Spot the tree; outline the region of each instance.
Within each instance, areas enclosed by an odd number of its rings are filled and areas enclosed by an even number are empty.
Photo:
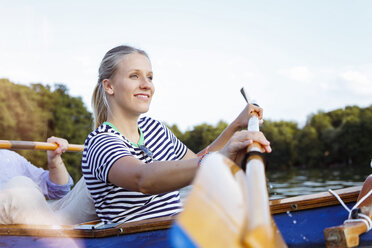
[[[274,168],[293,166],[296,158],[295,147],[297,142],[294,142],[295,138],[298,134],[299,130],[296,122],[291,122],[281,121],[279,122],[265,121],[262,127],[261,126],[261,131],[265,134],[266,138],[271,142],[272,153],[266,155],[267,159],[267,166],[271,168],[268,169]]]
[[[187,130],[183,136],[183,140],[181,140],[187,147],[195,153],[197,153],[205,148],[214,141],[227,126],[226,122],[221,121],[214,127],[209,124],[204,123],[196,126],[194,126],[193,130]]]
[[[92,118],[91,114],[85,107],[81,99],[82,98],[69,96],[67,87],[61,84],[55,85],[53,92],[50,86],[45,86],[41,84],[33,84],[29,86],[15,84],[6,79],[0,79],[0,85],[3,89],[0,93],[0,109],[1,113],[0,118],[0,139],[21,140],[44,141],[50,136],[56,136],[65,138],[71,143],[82,144],[92,128]],[[66,153],[62,156],[72,177],[76,180],[81,177],[80,164],[82,155],[79,153]],[[16,151],[24,156],[31,162],[37,166],[46,168],[47,164],[45,152],[31,151]]]
[[[53,135],[67,139],[70,143],[83,144],[86,138],[92,129],[93,118],[90,112],[85,107],[80,97],[71,97],[68,93],[67,87],[62,84],[57,84],[52,94],[54,101],[54,106],[51,118],[48,125],[48,136]],[[81,177],[81,168],[80,170],[82,154],[80,153],[66,153],[64,156],[64,160],[72,177],[76,180]]]
[[[166,125],[178,139],[182,141],[184,140],[183,133],[181,132],[176,124],[171,125],[173,126]]]

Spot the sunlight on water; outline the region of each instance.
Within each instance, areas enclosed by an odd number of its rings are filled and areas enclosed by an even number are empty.
[[[357,167],[358,166],[348,168],[336,169],[326,168],[328,169],[300,169],[276,170],[272,169],[266,172],[268,189],[270,197],[270,199],[276,199],[316,193],[327,191],[332,188],[333,190],[348,187],[357,186],[361,186],[368,175],[372,174],[372,170],[368,165],[363,170]],[[188,186],[180,190],[180,195],[183,203],[192,186]]]

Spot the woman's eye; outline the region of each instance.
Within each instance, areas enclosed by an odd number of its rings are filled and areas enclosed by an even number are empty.
[[[153,77],[152,76],[148,76],[148,78],[151,82],[153,79]]]
[[[130,75],[130,78],[135,79],[139,78],[138,77],[138,75],[137,74],[134,74]]]

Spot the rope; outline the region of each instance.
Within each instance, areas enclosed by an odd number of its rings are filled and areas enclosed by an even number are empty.
[[[354,219],[351,217],[352,211],[353,210],[357,208],[360,204],[372,194],[372,189],[363,197],[351,208],[353,209],[349,209],[337,193],[330,189],[329,188],[329,192],[334,195],[344,208],[348,211],[349,215],[348,214],[348,219],[344,221],[344,223],[357,222],[361,221],[362,222],[366,225],[368,231],[372,229],[372,221],[370,217],[364,214],[360,213],[356,214],[359,218]]]

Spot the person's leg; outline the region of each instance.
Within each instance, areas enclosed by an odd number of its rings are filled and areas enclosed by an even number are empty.
[[[72,190],[65,196],[62,199],[50,202],[50,206],[58,217],[60,224],[76,224],[90,221],[99,219],[96,214],[93,200],[88,190],[83,176],[76,184]]]
[[[48,205],[46,200],[40,189],[29,177],[19,176],[9,180],[0,191],[0,224],[28,224],[49,225],[56,224],[56,220],[51,209]]]

